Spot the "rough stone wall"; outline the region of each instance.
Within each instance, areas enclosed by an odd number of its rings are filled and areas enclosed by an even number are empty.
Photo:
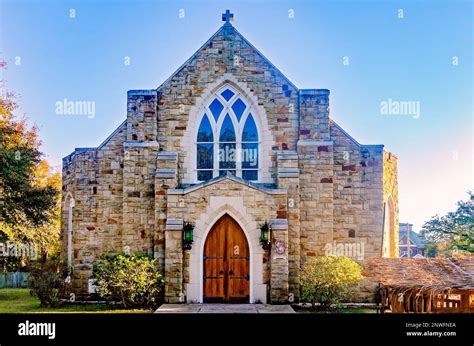
[[[226,73],[231,73],[239,82],[244,83],[257,98],[259,105],[264,105],[268,119],[268,129],[276,140],[274,150],[295,150],[298,137],[298,94],[296,89],[290,84],[286,78],[256,52],[242,36],[233,28],[224,27],[212,39],[209,44],[204,47],[188,61],[186,65],[160,87],[161,96],[159,104],[158,117],[158,140],[165,150],[179,152],[179,166],[183,167],[183,154],[180,141],[186,132],[191,107],[196,104],[196,100],[208,86],[215,82]],[[276,180],[276,152],[272,152],[273,165],[272,174]],[[182,168],[179,173],[179,180],[182,181],[185,172]]]
[[[298,143],[298,147],[300,182],[300,224],[301,246],[301,258],[302,262],[311,257],[324,255],[324,244],[332,242],[333,238],[333,215],[334,209],[333,186],[333,176],[334,172],[333,161],[333,143],[329,136],[329,90],[301,90],[300,95],[301,128],[300,130],[301,138]]]
[[[155,225],[154,248],[154,258],[158,258],[159,268],[163,273],[165,269],[165,265],[166,251],[170,251],[170,246],[165,247],[166,241],[166,224],[168,216],[167,213],[167,193],[168,189],[173,189],[177,187],[177,173],[178,169],[177,165],[178,157],[177,153],[161,151],[157,157],[157,168],[155,176],[155,204],[154,208],[155,212]]]
[[[125,139],[126,130],[124,125],[104,146],[97,151],[97,161],[99,165],[99,174],[97,174],[97,208],[96,212],[97,216],[97,225],[100,229],[104,237],[104,242],[105,246],[101,249],[101,253],[112,253],[117,251],[121,251],[121,240],[123,217],[122,213],[123,191],[123,143]]]
[[[289,291],[296,301],[299,297],[299,286],[298,277],[301,261],[301,245],[300,222],[300,196],[301,192],[300,187],[300,180],[298,155],[296,151],[287,150],[278,152],[277,158],[278,160],[278,187],[288,191],[288,212],[287,216],[288,224],[288,251],[289,273]]]
[[[154,249],[155,225],[155,182],[156,162],[159,146],[156,140],[157,132],[157,120],[156,116],[158,95],[155,90],[128,91],[127,114],[127,140],[124,144],[123,193],[123,220],[122,245],[125,251],[132,253],[138,251],[153,255]]]
[[[360,262],[364,259],[372,257],[380,257],[381,253],[383,225],[382,166],[382,158],[383,146],[368,146],[360,145],[343,133],[339,127],[335,125],[331,127],[331,136],[335,143],[334,160],[334,242],[339,243],[352,243],[357,245],[362,253],[362,257],[355,254],[354,259]]]
[[[87,149],[78,149],[63,160],[63,200],[70,191],[75,201],[75,206],[73,210],[73,251],[72,255],[73,277],[73,286],[78,295],[87,294],[87,282],[92,272],[92,264],[101,254],[121,251],[122,213],[122,184],[123,144],[126,132],[125,126],[122,125],[114,135],[101,147],[95,150]],[[63,202],[62,221],[62,256],[67,259],[68,205]]]

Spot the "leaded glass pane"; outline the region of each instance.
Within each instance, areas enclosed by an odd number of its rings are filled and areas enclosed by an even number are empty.
[[[242,143],[242,149],[241,156],[242,164],[242,168],[250,168],[257,169],[258,167],[258,144],[256,143]]]
[[[212,103],[209,106],[210,111],[211,109],[212,114],[217,122],[218,119],[220,114],[224,107],[218,99],[214,99]]]
[[[243,101],[239,98],[233,103],[232,107],[232,111],[233,110],[238,120],[239,122],[245,110],[246,106]]]
[[[198,142],[213,142],[213,134],[211,125],[209,120],[206,114],[204,114],[199,129],[197,139]]]
[[[235,169],[236,167],[236,144],[234,143],[222,143],[220,144],[219,145],[219,169]]]
[[[231,89],[227,89],[221,93],[221,96],[227,101],[229,101],[232,97],[234,94],[235,93],[230,90]]]
[[[214,157],[213,148],[213,144],[197,144],[197,168],[200,169],[212,169],[213,167],[213,155]]]
[[[250,113],[249,115],[245,123],[245,124],[242,136],[242,141],[245,142],[258,141],[258,134],[256,125],[252,115]]]
[[[236,140],[236,136],[233,124],[229,115],[227,114],[223,122],[221,127],[220,136],[219,140],[222,142],[235,142]]]
[[[206,170],[204,171],[198,171],[197,177],[199,181],[206,181],[212,179],[213,173],[213,171],[211,170]]]
[[[242,178],[246,180],[258,180],[258,171],[256,170],[243,170],[242,173]]]

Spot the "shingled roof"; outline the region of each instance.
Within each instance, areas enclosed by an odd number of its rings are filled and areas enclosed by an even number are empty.
[[[474,290],[474,256],[458,259],[459,265],[448,259],[444,258],[374,258],[367,261],[364,270],[364,275],[375,280],[383,286],[389,287],[398,290],[407,290],[414,289],[422,291],[427,290],[438,292],[455,289],[468,290]]]

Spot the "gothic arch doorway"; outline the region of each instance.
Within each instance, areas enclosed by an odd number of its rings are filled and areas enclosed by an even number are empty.
[[[237,222],[229,215],[225,214],[215,223],[209,232],[205,242],[203,254],[203,301],[209,303],[213,302],[230,303],[249,303],[250,299],[250,256],[249,247],[246,236]]]

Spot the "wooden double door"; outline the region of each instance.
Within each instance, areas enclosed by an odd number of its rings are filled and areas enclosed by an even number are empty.
[[[203,271],[204,275],[203,286],[203,298],[204,302],[229,303],[249,303],[250,271],[250,258],[248,242],[242,229],[234,219],[226,214],[214,224],[208,235],[205,243],[203,257]]]

